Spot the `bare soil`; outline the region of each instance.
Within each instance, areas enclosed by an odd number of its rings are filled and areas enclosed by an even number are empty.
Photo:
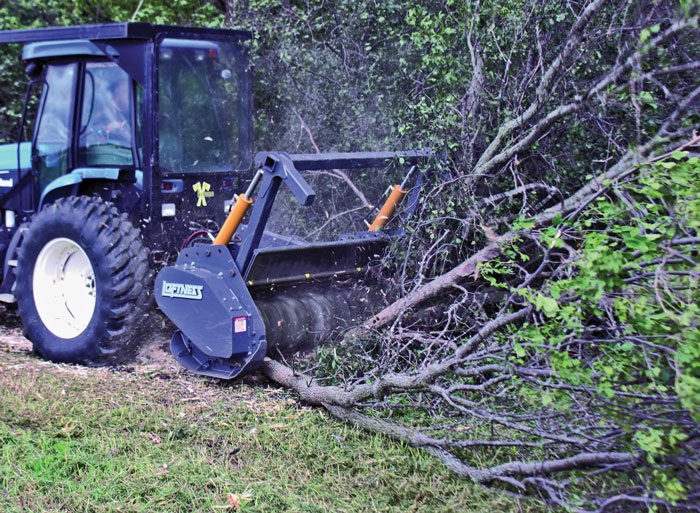
[[[179,366],[170,353],[169,348],[170,337],[175,328],[158,312],[154,312],[155,319],[148,333],[144,335],[145,339],[135,361],[123,367],[130,369],[147,372],[152,371],[168,371],[175,372],[179,370]],[[31,342],[23,336],[23,330],[21,320],[14,306],[0,303],[0,350],[15,353],[23,353],[28,355],[33,353]],[[76,369],[80,366],[68,366]]]

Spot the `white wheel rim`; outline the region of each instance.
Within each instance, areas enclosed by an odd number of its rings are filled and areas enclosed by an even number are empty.
[[[46,328],[58,337],[68,339],[78,336],[86,329],[93,315],[96,302],[96,286],[93,268],[87,255],[77,243],[67,238],[57,238],[48,242],[39,253],[34,267],[33,282],[34,302],[40,318]]]

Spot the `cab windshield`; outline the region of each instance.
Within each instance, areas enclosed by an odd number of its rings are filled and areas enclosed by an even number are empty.
[[[167,173],[194,173],[245,170],[250,167],[252,158],[251,143],[249,73],[246,59],[240,47],[234,43],[226,42],[175,39],[163,39],[159,45],[158,60],[158,153],[160,169]]]

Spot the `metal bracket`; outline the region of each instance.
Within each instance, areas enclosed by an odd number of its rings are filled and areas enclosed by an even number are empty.
[[[236,265],[241,272],[245,272],[250,264],[254,252],[258,247],[278,191],[281,184],[285,183],[298,200],[305,206],[311,205],[315,198],[315,192],[298,171],[288,154],[281,152],[268,152],[256,154],[256,161],[263,172],[262,183],[249,220],[246,235],[236,256]]]

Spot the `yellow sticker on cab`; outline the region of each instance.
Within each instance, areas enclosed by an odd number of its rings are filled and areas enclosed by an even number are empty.
[[[203,181],[202,182],[198,182],[193,185],[193,189],[197,196],[197,202],[196,207],[203,207],[207,206],[207,198],[214,197],[214,191],[211,191],[211,184]]]

